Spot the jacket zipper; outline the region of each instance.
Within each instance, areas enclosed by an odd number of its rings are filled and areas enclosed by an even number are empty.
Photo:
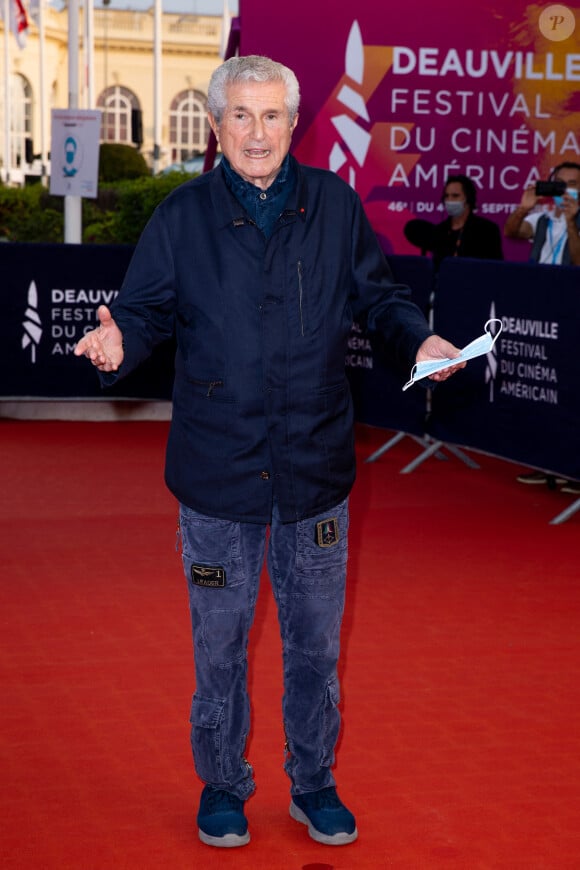
[[[297,268],[299,289],[299,306],[300,314],[301,334],[304,338],[304,331],[303,308],[303,293],[302,270],[302,261],[298,260],[297,264]]]

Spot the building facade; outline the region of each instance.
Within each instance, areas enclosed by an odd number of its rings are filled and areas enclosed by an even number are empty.
[[[101,141],[130,144],[140,148],[148,164],[158,171],[202,153],[206,148],[209,130],[206,114],[208,85],[211,74],[221,61],[223,19],[219,17],[163,13],[161,17],[160,106],[160,142],[154,142],[154,12],[115,9],[108,6],[94,10],[92,26],[92,64],[81,8],[79,24],[79,91],[78,108],[102,110]],[[11,33],[6,47],[2,18],[0,22],[0,43],[8,56],[10,96],[6,99],[6,84],[3,76],[0,97],[0,171],[3,180],[19,185],[28,176],[50,173],[50,110],[68,108],[68,43],[69,27],[67,10],[43,6],[42,37],[39,22],[30,21],[25,48],[19,48]],[[5,118],[6,102],[10,105],[10,159],[6,161],[7,141]]]

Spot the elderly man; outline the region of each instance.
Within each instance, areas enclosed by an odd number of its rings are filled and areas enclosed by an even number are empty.
[[[288,152],[298,117],[299,87],[293,71],[267,58],[252,56],[229,59],[212,76],[208,97],[210,122],[224,155],[218,168],[177,188],[155,211],[137,246],[120,293],[111,309],[99,308],[100,326],[80,341],[75,353],[87,355],[107,383],[133,370],[159,342],[175,332],[177,344],[173,413],[166,458],[166,483],[180,502],[180,528],[194,639],[196,686],[191,709],[191,739],[196,770],[204,783],[197,821],[201,841],[214,846],[240,846],[250,841],[244,805],[254,790],[253,769],[243,755],[250,726],[247,686],[247,645],[265,552],[278,611],[283,648],[284,684],[285,767],[291,782],[290,814],[319,842],[341,846],[357,838],[355,819],[338,797],[332,770],[340,722],[337,666],[346,574],[349,493],[355,478],[352,405],[343,362],[352,319],[365,317],[369,328],[380,330],[405,366],[427,358],[455,358],[458,349],[432,333],[404,287],[395,285],[357,195],[336,174],[300,165]],[[460,366],[456,364],[433,376],[441,381]]]

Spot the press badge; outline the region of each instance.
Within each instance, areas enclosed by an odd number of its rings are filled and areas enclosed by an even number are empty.
[[[485,323],[483,334],[464,347],[456,358],[452,359],[447,358],[439,359],[425,360],[415,364],[412,369],[410,379],[401,389],[405,391],[417,381],[458,363],[464,362],[490,352],[502,330],[502,321],[498,318],[492,318]],[[493,335],[487,327],[494,323],[499,325],[497,333]]]

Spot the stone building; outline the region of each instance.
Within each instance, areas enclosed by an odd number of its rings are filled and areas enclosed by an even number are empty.
[[[206,97],[210,75],[220,62],[223,22],[221,16],[163,13],[161,31],[160,139],[157,159],[154,163],[154,8],[143,11],[116,9],[109,6],[94,9],[92,81],[88,80],[87,70],[89,54],[84,34],[83,9],[79,13],[79,108],[102,110],[101,141],[132,144],[140,148],[149,165],[159,170],[205,151],[209,130],[206,115]],[[29,176],[49,173],[50,110],[68,108],[68,39],[69,27],[67,10],[43,6],[44,39],[41,44],[38,22],[30,20],[25,48],[19,48],[13,36],[9,33],[8,48],[11,158],[8,165],[10,183],[21,183]],[[0,92],[0,172],[6,181],[5,77],[1,76]],[[0,18],[0,44],[5,55],[4,27]]]

